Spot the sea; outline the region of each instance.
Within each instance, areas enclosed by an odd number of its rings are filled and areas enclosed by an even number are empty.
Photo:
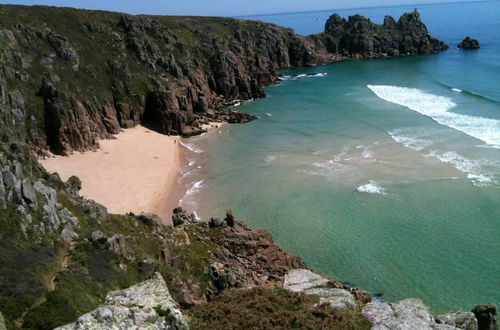
[[[367,16],[374,22],[382,23],[385,15],[399,16],[416,8],[432,34],[449,45],[450,49],[439,54],[380,60],[359,60],[309,68],[284,69],[281,83],[266,88],[268,97],[239,104],[235,109],[259,116],[258,120],[248,124],[223,126],[203,135],[183,141],[188,164],[183,170],[180,183],[187,191],[180,204],[204,218],[223,217],[226,209],[232,209],[237,218],[272,233],[276,242],[291,253],[300,256],[311,268],[376,294],[377,298],[389,302],[411,297],[421,298],[436,313],[458,308],[468,310],[480,303],[500,304],[500,1],[489,1],[350,9],[252,16],[243,17],[287,26],[304,35],[322,32],[327,18],[336,12],[345,17],[357,13]],[[481,49],[474,51],[459,50],[456,45],[467,36],[480,40]]]

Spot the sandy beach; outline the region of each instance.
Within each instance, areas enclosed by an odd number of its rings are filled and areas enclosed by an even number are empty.
[[[171,209],[177,205],[179,192],[175,188],[180,169],[182,165],[182,156],[178,136],[168,136],[157,133],[142,126],[138,126],[134,128],[127,129],[115,136],[116,139],[100,141],[100,149],[96,151],[83,153],[76,152],[69,157],[61,156],[56,156],[40,160],[41,164],[50,172],[57,172],[64,181],[74,174],[82,180],[81,196],[97,201],[107,207],[109,212],[118,214],[148,212],[157,213],[166,223],[170,222]]]

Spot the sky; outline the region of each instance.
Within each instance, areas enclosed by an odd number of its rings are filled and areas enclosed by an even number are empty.
[[[445,2],[457,2],[457,0],[373,0],[368,2],[364,0],[248,0],[244,1],[230,0],[11,0],[4,1],[0,0],[2,4],[44,5],[59,6],[116,11],[134,14],[179,15],[224,16],[239,16],[260,14],[294,12],[323,10],[382,6],[402,5]]]

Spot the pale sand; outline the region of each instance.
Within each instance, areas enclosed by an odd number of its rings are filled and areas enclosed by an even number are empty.
[[[100,141],[100,151],[82,153],[76,152],[69,157],[57,156],[39,161],[49,172],[57,172],[64,181],[74,174],[82,180],[82,188],[80,195],[86,198],[95,200],[107,207],[109,212],[117,214],[151,212],[158,214],[166,223],[170,222],[170,216],[173,207],[177,206],[178,199],[173,197],[178,195],[175,188],[182,163],[182,158],[178,136],[168,136],[157,133],[141,126],[125,130],[117,135],[116,139]]]

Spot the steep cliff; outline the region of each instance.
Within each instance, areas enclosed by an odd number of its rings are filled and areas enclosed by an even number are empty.
[[[7,80],[11,93],[2,95],[16,109],[20,129],[25,131],[26,141],[37,154],[49,149],[57,154],[97,148],[99,139],[108,138],[120,130],[142,123],[164,134],[194,135],[201,132],[200,124],[209,120],[246,121],[253,118],[234,114],[224,105],[234,100],[257,98],[265,95],[263,87],[275,82],[278,76],[277,69],[295,66],[308,66],[348,59],[431,53],[446,49],[444,44],[431,37],[417,12],[403,15],[397,23],[388,17],[382,27],[359,15],[353,16],[346,20],[335,14],[327,21],[325,33],[304,38],[291,30],[267,23],[226,18],[135,16],[117,13],[37,6],[31,7],[0,5],[0,46],[1,70]]]

